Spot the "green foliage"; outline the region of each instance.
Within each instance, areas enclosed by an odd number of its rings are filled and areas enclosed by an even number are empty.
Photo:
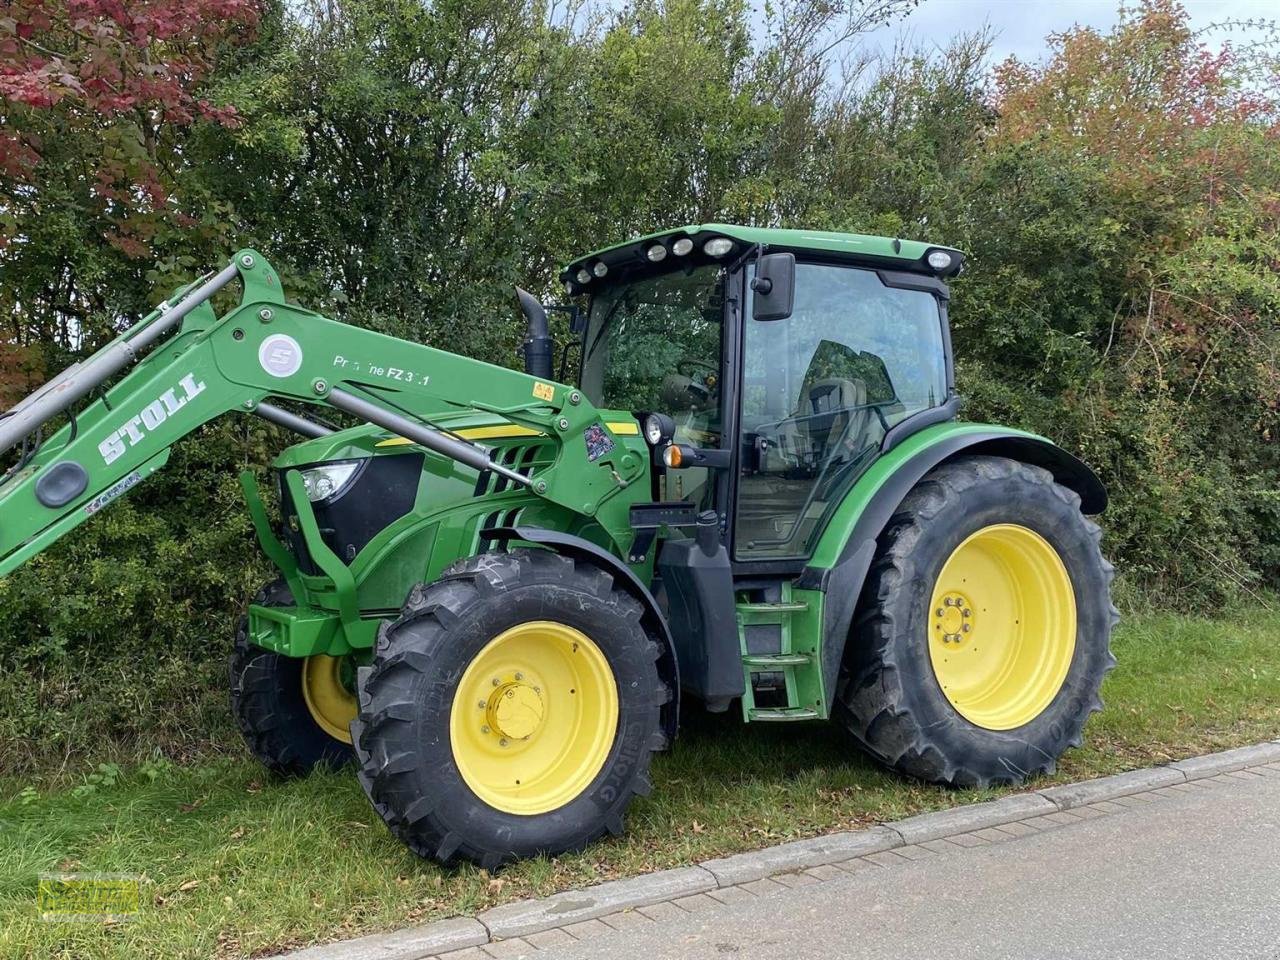
[[[74,104],[42,106],[39,183],[0,182],[0,218],[13,241],[1,251],[0,397],[38,368],[55,369],[239,244],[256,245],[281,265],[292,296],[348,321],[510,365],[521,336],[512,284],[553,296],[555,269],[574,254],[668,225],[712,219],[876,233],[947,243],[969,253],[968,272],[955,283],[952,318],[965,414],[1044,432],[1096,466],[1111,491],[1106,543],[1131,597],[1152,591],[1162,605],[1197,606],[1280,585],[1280,259],[1279,42],[1205,50],[1172,0],[1148,0],[1105,36],[1082,28],[1048,41],[1044,62],[987,68],[984,36],[958,37],[948,50],[835,61],[836,42],[908,5],[891,0],[846,4],[794,0],[760,28],[744,0],[636,0],[609,14],[498,0],[352,0],[287,4],[265,2],[252,30],[223,38],[191,94],[236,112],[159,127],[148,161],[163,174],[168,210],[122,250],[113,211],[96,204],[80,158],[98,148],[92,123],[57,123]],[[0,770],[56,764],[109,736],[118,754],[203,751],[231,737],[221,670],[238,608],[265,576],[233,478],[237,468],[263,465],[288,440],[262,426],[230,421],[209,426],[179,447],[168,469],[0,585]]]

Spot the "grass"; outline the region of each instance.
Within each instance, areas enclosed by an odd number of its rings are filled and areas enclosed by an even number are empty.
[[[388,836],[348,772],[296,782],[277,782],[248,760],[225,759],[184,767],[155,762],[120,774],[111,767],[76,788],[39,789],[25,782],[0,783],[0,957],[114,958],[260,956],[293,947],[481,909],[502,901],[675,865],[797,837],[895,819],[916,812],[985,799],[990,793],[949,791],[903,780],[861,757],[832,727],[743,726],[734,716],[691,715],[675,749],[656,763],[654,795],[633,805],[625,837],[599,844],[583,854],[521,863],[494,877],[472,867],[448,871],[416,859]],[[1106,710],[1089,724],[1085,747],[1065,756],[1056,781],[1091,777],[1280,735],[1280,612],[1251,607],[1214,619],[1147,614],[1130,617],[1113,643],[1120,665],[1105,684]],[[121,924],[40,922],[34,901],[37,875],[58,870],[136,874],[142,878],[142,908],[136,920]]]

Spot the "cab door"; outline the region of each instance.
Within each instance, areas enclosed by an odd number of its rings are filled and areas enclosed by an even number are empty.
[[[907,417],[945,402],[948,394],[942,315],[933,293],[888,285],[879,271],[829,263],[801,262],[796,267],[793,311],[785,320],[756,320],[747,309],[743,323],[739,471],[733,534],[735,561],[803,559],[809,555],[832,510],[875,458],[887,430]]]

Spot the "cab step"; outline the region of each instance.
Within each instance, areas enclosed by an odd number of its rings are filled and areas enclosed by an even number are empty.
[[[767,669],[777,669],[790,666],[804,666],[812,663],[813,658],[808,653],[795,653],[791,654],[755,655],[746,655],[742,659],[745,666]]]
[[[802,601],[786,601],[784,602],[765,602],[761,603],[745,602],[740,602],[735,605],[739,615],[749,618],[759,618],[767,622],[771,616],[798,613],[806,611],[810,608],[807,603]]]
[[[804,601],[792,598],[790,582],[781,581],[771,584],[756,583],[740,592],[735,607],[744,676],[743,715],[745,720],[771,722],[820,719],[825,715],[825,701],[821,693],[821,666],[817,661],[817,647],[820,630],[818,611]]]
[[[819,713],[814,709],[806,707],[797,707],[793,708],[752,708],[747,720],[762,722],[783,722],[802,721],[820,719]]]

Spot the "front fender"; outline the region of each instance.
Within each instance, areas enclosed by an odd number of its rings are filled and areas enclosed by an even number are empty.
[[[604,548],[581,537],[559,531],[525,526],[491,528],[482,532],[482,536],[497,543],[508,543],[514,539],[546,547],[556,552],[597,565],[613,575],[617,584],[634,596],[646,608],[642,621],[648,632],[664,647],[657,663],[660,675],[672,693],[671,699],[661,707],[661,723],[668,744],[674,742],[678,729],[680,686],[679,670],[674,642],[667,623],[648,587],[616,556]]]
[[[950,422],[929,427],[909,437],[882,456],[850,490],[828,524],[807,567],[795,584],[797,589],[821,592],[823,613],[821,658],[823,685],[829,710],[832,706],[844,649],[861,590],[875,553],[877,539],[909,491],[934,468],[959,455],[1001,456],[1050,470],[1056,482],[1079,494],[1083,513],[1100,514],[1108,504],[1105,487],[1086,464],[1047,439],[1031,433],[994,425]]]

